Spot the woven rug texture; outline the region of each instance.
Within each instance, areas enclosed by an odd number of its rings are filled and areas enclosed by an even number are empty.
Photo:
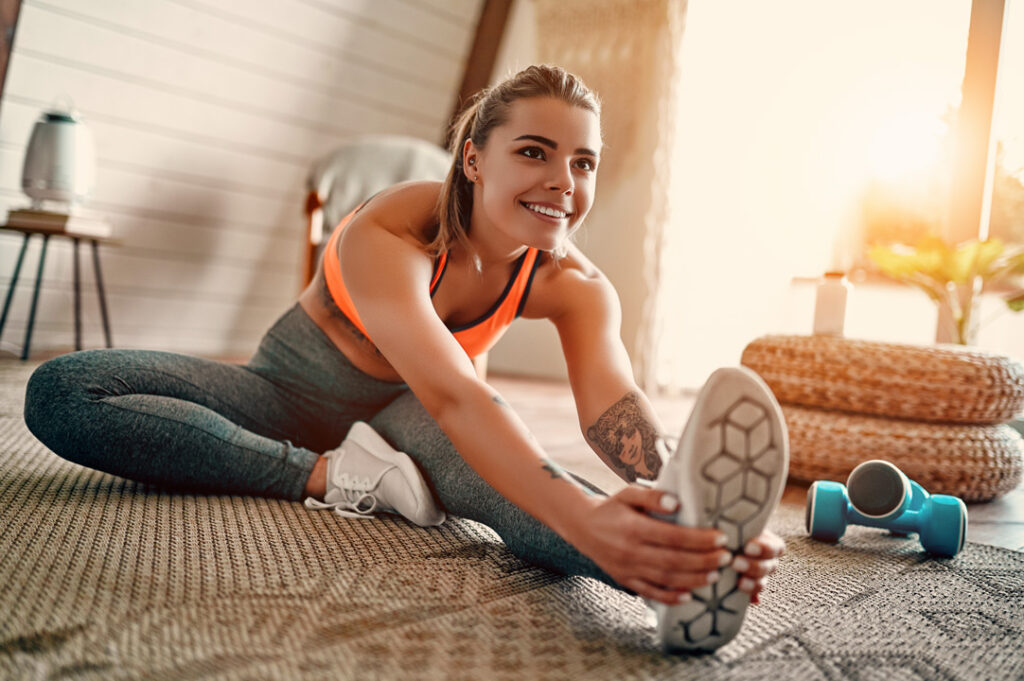
[[[739,637],[711,656],[675,657],[661,654],[643,602],[590,579],[559,577],[516,560],[489,529],[465,519],[451,519],[439,528],[421,529],[394,517],[358,521],[306,510],[298,503],[243,497],[173,495],[59,460],[29,434],[21,418],[22,394],[30,367],[0,361],[0,678],[5,679],[607,679],[962,679],[1024,679],[1024,553],[970,543],[955,560],[929,559],[915,539],[895,538],[874,530],[853,527],[839,545],[822,544],[804,536],[802,511],[789,507],[776,512],[771,526],[788,540],[788,550],[760,605],[751,608]]]

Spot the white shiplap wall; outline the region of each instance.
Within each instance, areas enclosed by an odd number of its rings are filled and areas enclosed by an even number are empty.
[[[440,143],[484,0],[24,0],[0,110],[0,209],[27,204],[19,186],[23,156],[34,119],[61,96],[69,96],[95,135],[98,153],[97,187],[88,205],[107,214],[122,245],[101,251],[115,346],[160,349],[210,355],[244,355],[254,349],[262,333],[298,294],[304,230],[304,180],[310,164],[347,137],[363,133],[407,134]],[[73,346],[71,246],[67,239],[51,239],[32,345],[35,352]],[[21,351],[39,253],[38,236],[26,256],[0,350]],[[82,250],[84,345],[100,347],[102,335],[90,261]],[[6,291],[22,240],[19,235],[0,231],[0,291]]]

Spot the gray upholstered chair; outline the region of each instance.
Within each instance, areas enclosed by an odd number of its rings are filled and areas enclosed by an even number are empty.
[[[313,278],[322,247],[338,223],[345,215],[374,194],[397,183],[414,180],[443,180],[450,164],[450,156],[446,151],[432,143],[416,138],[392,135],[374,135],[355,138],[316,162],[307,179],[306,213],[308,217],[307,243],[303,286]]]

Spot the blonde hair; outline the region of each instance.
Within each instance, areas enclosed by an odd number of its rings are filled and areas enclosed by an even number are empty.
[[[452,154],[452,164],[442,186],[438,207],[439,223],[438,233],[428,247],[434,255],[450,250],[457,242],[475,255],[475,251],[467,239],[473,205],[473,185],[463,171],[463,149],[467,138],[478,148],[484,148],[493,129],[507,122],[511,104],[520,99],[540,97],[551,97],[592,112],[599,117],[601,109],[599,98],[579,78],[560,67],[547,65],[532,65],[493,87],[480,92],[453,122],[450,132],[450,150]],[[552,253],[557,258],[565,256],[565,244]]]

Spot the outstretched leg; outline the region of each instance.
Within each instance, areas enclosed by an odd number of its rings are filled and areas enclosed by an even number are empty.
[[[298,431],[296,410],[274,384],[246,367],[177,354],[134,350],[94,350],[64,355],[41,365],[31,377],[26,392],[25,421],[35,436],[60,456],[87,467],[184,492],[251,494],[297,500],[319,454],[288,439]]]
[[[515,555],[528,562],[562,574],[588,576],[622,588],[594,563],[545,525],[510,502],[479,476],[464,460],[438,425],[412,393],[406,393],[384,409],[371,421],[371,425],[395,447],[407,453],[419,463],[449,513],[483,523],[495,531]]]

